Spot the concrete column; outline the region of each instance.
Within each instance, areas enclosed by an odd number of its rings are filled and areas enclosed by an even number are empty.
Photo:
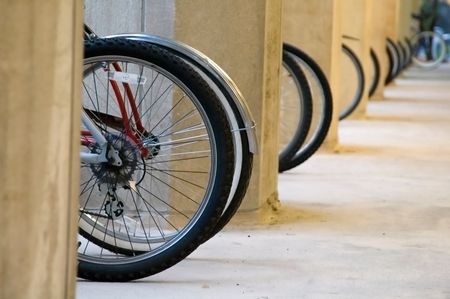
[[[367,72],[370,68],[371,59],[370,58],[370,27],[372,15],[371,6],[371,2],[374,0],[342,0],[342,35],[352,38],[343,38],[343,43],[350,47],[358,57],[363,67],[366,72],[365,76],[366,86],[361,103],[350,117],[351,118],[363,118],[366,114],[370,81],[371,80],[370,76]],[[340,79],[343,80],[347,80],[348,76],[344,76],[347,70],[343,70],[344,72]]]
[[[281,60],[281,0],[226,0],[194,0],[190,1],[176,0],[145,0],[140,1],[130,0],[113,0],[109,2],[90,0],[86,0],[86,22],[100,35],[129,32],[143,32],[160,35],[184,42],[205,53],[223,68],[237,84],[248,102],[257,123],[257,135],[260,147],[260,154],[255,157],[253,174],[247,197],[243,204],[243,209],[250,210],[260,207],[266,200],[277,198],[278,150],[278,116],[279,106],[279,75]]]
[[[257,123],[257,133],[260,149],[259,155],[255,156],[253,174],[249,189],[242,208],[246,210],[254,209],[259,207],[268,200],[277,199],[278,149],[279,78],[281,59],[281,1],[265,0],[226,0],[195,0],[187,1],[177,0],[175,4],[175,38],[192,46],[203,52],[219,64],[231,77],[235,81],[245,97],[248,103]]]
[[[375,52],[378,58],[380,65],[380,81],[374,94],[372,99],[383,99],[384,81],[388,72],[388,59],[386,51],[387,26],[388,18],[388,7],[385,2],[394,1],[392,0],[381,0],[379,1],[371,1],[369,4],[372,14],[370,30],[370,46]]]
[[[331,87],[335,103],[334,106],[338,107],[339,84],[341,74],[340,70],[341,44],[341,8],[342,2],[339,0],[305,0],[301,1],[295,0],[284,0],[283,17],[283,37],[285,41],[298,47],[304,51],[314,59],[321,67],[328,79]],[[333,120],[326,140],[324,146],[325,149],[335,149],[338,144],[338,109],[334,109]]]
[[[395,42],[397,41],[399,35],[398,26],[398,20],[399,14],[400,0],[380,0],[380,4],[384,6],[385,11],[386,15],[386,20],[385,24],[386,36],[391,39]]]
[[[61,1],[56,0],[34,1],[0,1],[0,51],[1,55],[0,70],[0,137],[2,141],[0,149],[0,199],[2,207],[0,211],[0,298],[29,299],[73,298],[76,268],[76,217],[78,208],[79,136],[82,47],[82,2],[73,0]]]

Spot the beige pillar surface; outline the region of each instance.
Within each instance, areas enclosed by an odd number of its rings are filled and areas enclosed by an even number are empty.
[[[410,0],[400,0],[397,11],[397,23],[398,39],[404,42],[405,37],[406,37],[410,38],[412,34],[411,29],[410,31],[411,25],[411,13],[413,12],[414,8],[414,1]]]
[[[0,214],[0,299],[58,299],[74,297],[75,274],[76,222],[78,196],[79,146],[79,124],[82,48],[82,1],[33,1],[0,1],[0,26],[2,30],[0,37],[0,51],[2,58],[0,62],[0,136],[2,143],[0,150],[1,209]]]
[[[367,107],[369,86],[371,81],[371,76],[368,72],[371,63],[370,56],[370,28],[372,15],[371,6],[371,2],[374,0],[342,0],[342,35],[348,36],[352,38],[343,38],[343,43],[352,49],[359,59],[365,72],[365,90],[360,104],[349,118],[362,118],[365,116]],[[340,80],[347,80],[347,76],[342,76]]]
[[[394,41],[397,41],[399,35],[398,28],[398,24],[399,8],[400,0],[379,0],[379,4],[383,6],[385,11],[385,24],[386,36]]]
[[[339,94],[340,68],[341,46],[341,6],[342,4],[340,0],[305,0],[301,1],[295,0],[283,0],[283,37],[285,41],[296,46],[304,51],[318,63],[324,72],[328,79],[332,90],[334,102],[334,106],[338,108],[338,97],[334,96]],[[333,118],[331,126],[326,140],[323,148],[330,149],[335,149],[338,144],[338,109],[334,109]]]
[[[281,1],[265,0],[249,0],[245,1],[237,0],[201,0],[183,1],[176,1],[176,13],[175,38],[192,46],[203,52],[216,62],[230,75],[244,95],[249,105],[257,124],[257,135],[260,152],[255,158],[252,179],[245,199],[242,208],[247,210],[258,208],[269,199],[277,198],[278,149],[279,76],[281,60]]]
[[[388,70],[388,58],[386,52],[386,45],[388,14],[388,9],[384,2],[394,1],[392,0],[381,0],[379,1],[372,1],[370,4],[372,13],[370,33],[371,39],[370,43],[370,47],[374,50],[378,58],[380,65],[380,80],[374,95],[373,95],[372,99],[383,99],[384,83]],[[393,24],[389,25],[393,27]]]

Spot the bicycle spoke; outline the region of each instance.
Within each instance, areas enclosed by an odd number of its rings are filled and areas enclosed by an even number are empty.
[[[140,185],[140,189],[141,189],[150,195],[155,198],[159,201],[186,218],[187,219],[191,218],[190,217],[182,212],[181,211],[154,194],[152,192],[141,186]],[[157,210],[153,208],[158,214],[176,229],[176,226],[174,225],[169,221],[168,221],[166,217],[165,217]],[[145,198],[141,196],[141,199],[145,202],[151,206],[151,204]]]
[[[205,155],[207,156],[191,157],[192,158],[175,159],[166,160],[158,161],[153,162],[152,165],[156,164],[172,162],[179,162],[191,160],[201,159],[210,158],[210,155]]]

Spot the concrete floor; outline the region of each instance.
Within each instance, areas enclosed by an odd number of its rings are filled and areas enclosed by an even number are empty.
[[[321,153],[291,172],[280,175],[279,188],[281,206],[278,211],[265,210],[257,214],[241,213],[227,229],[195,251],[189,258],[165,272],[134,283],[112,284],[79,281],[77,285],[77,298],[197,298],[252,298],[256,299],[293,298],[450,298],[450,66],[426,73],[410,70],[392,86],[386,89],[386,101],[374,101],[369,104],[367,119],[341,122],[339,153],[329,154]]]

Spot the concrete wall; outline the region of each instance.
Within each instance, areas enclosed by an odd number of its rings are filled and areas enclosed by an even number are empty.
[[[90,0],[85,0],[85,21],[99,36],[118,33],[129,33],[144,32],[167,37],[174,37],[175,0],[110,0],[106,1]]]

